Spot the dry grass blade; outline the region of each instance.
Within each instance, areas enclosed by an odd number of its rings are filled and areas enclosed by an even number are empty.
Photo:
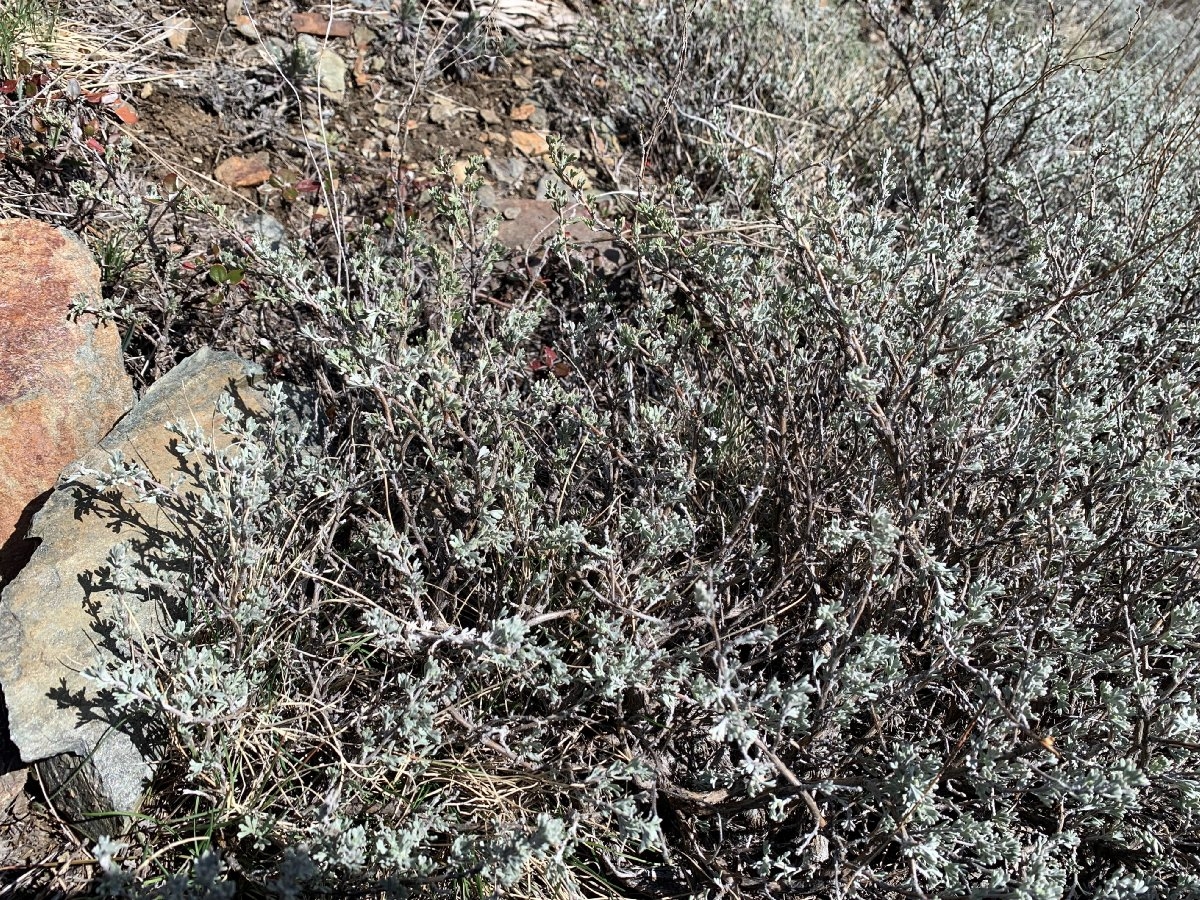
[[[65,76],[76,79],[84,91],[117,90],[127,95],[139,94],[143,86],[166,82],[182,86],[193,83],[201,77],[201,69],[181,67],[170,60],[161,25],[145,21],[99,22],[77,19],[60,19],[50,34],[25,40],[22,53],[36,64],[57,64]]]

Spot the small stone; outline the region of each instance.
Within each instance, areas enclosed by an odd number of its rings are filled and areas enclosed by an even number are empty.
[[[613,235],[593,228],[582,220],[587,212],[579,205],[569,206],[565,211],[565,224],[561,222],[558,212],[549,200],[501,200],[503,221],[499,225],[496,238],[501,245],[511,250],[523,252],[535,252],[562,227],[570,239],[570,252],[581,254],[595,266],[610,272],[615,271],[616,255]]]
[[[227,0],[225,8],[226,21],[235,28],[238,32],[251,41],[258,41],[261,36],[253,19],[247,14],[242,0]]]
[[[466,182],[468,175],[468,167],[466,162],[462,160],[457,160],[451,165],[450,170],[453,182],[457,185],[462,185]]]
[[[345,100],[347,64],[339,54],[309,34],[301,34],[297,40],[297,44],[313,61],[313,72],[322,95],[336,102]]]
[[[332,100],[339,102],[345,98],[347,64],[341,56],[332,50],[325,48],[320,51],[317,58],[316,72],[318,85],[325,96]]]
[[[510,112],[510,118],[514,121],[522,122],[527,121],[536,113],[537,107],[531,103],[527,103],[514,107]]]
[[[290,57],[293,51],[293,44],[279,36],[272,35],[264,38],[258,48],[261,58],[270,65],[274,65]]]
[[[239,33],[248,40],[252,42],[258,41],[261,37],[259,30],[251,18],[247,16],[238,16],[232,24]]]
[[[264,246],[273,251],[280,251],[286,242],[286,230],[282,223],[268,213],[262,212],[245,220],[245,227],[252,239],[260,245]]]
[[[163,25],[165,40],[172,49],[182,51],[186,49],[186,44],[191,32],[194,28],[194,24],[190,18],[173,15],[165,19]]]
[[[507,200],[503,202],[502,214],[504,221],[500,223],[496,238],[501,245],[512,250],[529,252],[536,249],[557,231],[558,216],[552,205],[547,201]]]
[[[480,109],[479,115],[484,124],[492,127],[499,126],[502,122],[501,116],[492,109]]]
[[[351,37],[355,31],[353,24],[345,20],[329,20],[319,12],[292,13],[291,21],[293,30],[298,33],[326,37]]]
[[[530,156],[540,156],[545,154],[550,150],[545,136],[532,131],[512,131],[509,136],[517,149]]]
[[[367,26],[359,25],[354,28],[352,35],[356,46],[361,49],[365,49],[375,40],[377,36],[375,32]]]
[[[513,84],[518,90],[527,91],[533,88],[533,84],[532,79],[524,75],[518,74],[513,77]]]
[[[441,125],[448,122],[456,116],[458,111],[456,106],[452,102],[441,100],[433,102],[429,110],[428,117],[430,122]]]
[[[492,185],[486,183],[477,192],[476,199],[480,206],[486,209],[495,209],[498,203],[498,196],[495,189]]]
[[[271,170],[266,163],[268,157],[264,152],[250,156],[233,156],[226,159],[215,168],[214,177],[220,182],[230,187],[256,187],[268,181],[271,176]]]
[[[528,163],[521,159],[513,157],[495,157],[487,159],[487,168],[496,181],[509,186],[513,186],[520,182],[528,167]]]
[[[24,768],[19,768],[0,774],[0,824],[11,822],[22,819],[28,814],[28,796],[25,791],[25,786],[28,779],[28,770]],[[5,848],[0,840],[0,851],[10,848]],[[0,858],[4,855],[1,851]]]

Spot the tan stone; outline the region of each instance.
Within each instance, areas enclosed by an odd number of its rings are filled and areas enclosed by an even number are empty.
[[[510,118],[515,121],[523,122],[528,121],[532,118],[537,111],[537,107],[531,103],[526,103],[513,108],[510,113]]]
[[[536,132],[514,130],[510,134],[511,141],[518,149],[530,156],[540,156],[548,153],[549,149],[546,137]]]
[[[169,46],[173,49],[181,51],[186,50],[187,41],[194,28],[194,24],[190,18],[178,15],[172,15],[163,21],[164,36]]]
[[[99,270],[84,245],[68,232],[35,220],[0,220],[0,587],[11,578],[33,549],[23,532],[36,501],[52,487],[60,470],[95,446],[134,402],[132,384],[123,367],[119,333],[113,325],[97,325],[90,315],[71,322],[68,313],[75,298],[99,299]]]

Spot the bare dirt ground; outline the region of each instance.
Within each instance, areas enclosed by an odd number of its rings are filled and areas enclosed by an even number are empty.
[[[267,213],[294,235],[321,225],[330,212],[313,201],[316,183],[329,178],[349,201],[337,214],[345,227],[380,225],[419,202],[423,189],[447,176],[462,181],[469,157],[484,158],[482,202],[512,221],[521,216],[521,206],[504,206],[509,199],[543,200],[552,179],[547,137],[559,136],[569,154],[580,159],[580,183],[614,188],[620,180],[621,147],[610,123],[579,114],[579,88],[591,82],[603,87],[603,76],[572,50],[579,14],[562,0],[511,0],[499,3],[490,15],[424,4],[362,0],[359,8],[310,8],[290,2],[218,4],[190,0],[180,9],[161,8],[156,18],[179,49],[158,41],[163,67],[175,66],[180,76],[142,85],[132,103],[139,120],[123,128],[138,154],[155,165],[162,178],[175,178],[248,215]],[[509,227],[511,245],[528,236]]]

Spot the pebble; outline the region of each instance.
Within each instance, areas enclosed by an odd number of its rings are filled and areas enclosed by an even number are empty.
[[[487,160],[487,168],[495,179],[502,184],[513,185],[519,183],[527,170],[528,164],[525,160],[513,157],[501,158],[494,157]]]
[[[549,150],[548,142],[544,136],[535,132],[514,130],[510,134],[511,142],[521,151],[530,156],[540,156],[546,154]]]
[[[253,42],[257,42],[261,36],[257,27],[251,17],[245,13],[245,8],[242,0],[227,0],[225,7],[226,20],[231,25],[244,37]]]
[[[494,186],[485,183],[477,193],[477,200],[480,206],[487,209],[494,209],[498,203],[498,196]]]
[[[314,71],[318,85],[323,95],[336,102],[340,102],[345,99],[347,64],[340,55],[309,34],[300,34],[297,45],[315,60]]]
[[[439,100],[433,103],[429,110],[428,117],[430,121],[435,124],[444,124],[448,122],[457,115],[457,109],[455,105],[448,101]]]
[[[163,24],[165,40],[172,49],[182,51],[186,49],[187,40],[194,27],[193,21],[189,18],[176,15],[172,15],[165,19]]]
[[[252,238],[260,244],[274,251],[280,250],[286,241],[286,229],[277,219],[266,213],[261,213],[244,220],[245,227]]]
[[[219,164],[214,171],[214,177],[220,182],[230,187],[255,187],[264,183],[270,179],[271,171],[266,162],[266,153],[249,156],[231,156]]]
[[[293,30],[299,33],[323,37],[327,35],[331,37],[349,37],[354,34],[354,27],[351,22],[344,20],[328,20],[320,12],[293,13],[291,19]]]

